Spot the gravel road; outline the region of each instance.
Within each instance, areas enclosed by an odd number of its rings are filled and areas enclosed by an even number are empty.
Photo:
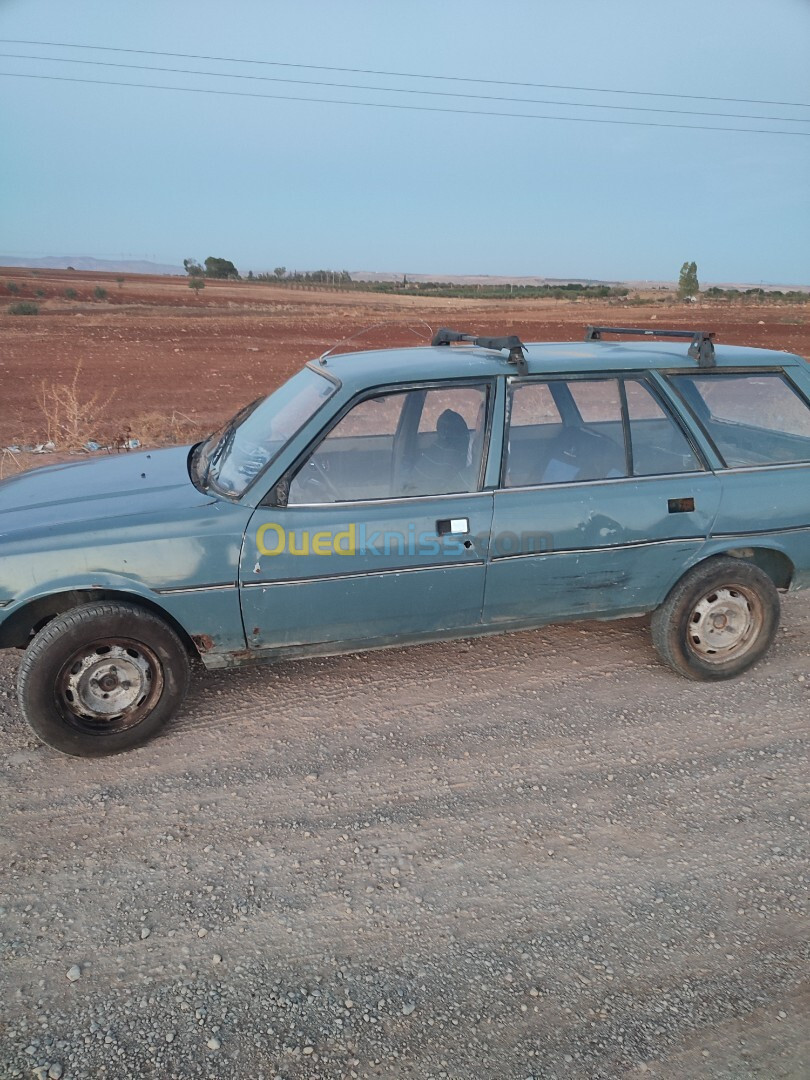
[[[30,737],[14,705],[15,655],[0,654],[0,755],[2,759],[2,1077],[227,1078],[393,1077],[492,1080],[599,1077],[804,1078],[810,1075],[807,810],[810,599],[788,598],[777,646],[766,662],[738,681],[714,686],[689,683],[657,664],[644,620],[556,627],[498,638],[198,675],[181,718],[158,741],[121,757],[91,762],[60,757]]]

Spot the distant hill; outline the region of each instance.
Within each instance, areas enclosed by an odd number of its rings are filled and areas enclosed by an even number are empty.
[[[0,266],[51,269],[65,269],[71,267],[77,270],[90,271],[164,275],[184,275],[183,267],[138,260],[107,260],[84,256],[64,256],[36,258],[23,258],[16,256],[0,255]]]

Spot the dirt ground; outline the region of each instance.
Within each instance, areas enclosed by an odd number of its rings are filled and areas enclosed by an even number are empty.
[[[691,684],[658,664],[645,620],[577,624],[500,637],[218,673],[197,672],[187,704],[163,737],[114,760],[83,761],[45,750],[28,732],[15,704],[16,653],[0,654],[0,949],[3,959],[0,1076],[86,1078],[412,1078],[416,1080],[571,1080],[626,1077],[798,1080],[810,1075],[808,889],[808,726],[810,599],[791,596],[773,653],[746,677],[720,685]],[[658,320],[717,329],[721,340],[765,344],[810,354],[807,315],[786,307],[735,311],[594,307],[576,304],[486,305],[367,300],[244,286],[206,287],[198,307],[184,283],[127,281],[125,305],[47,299],[39,317],[0,316],[0,445],[34,430],[39,419],[32,389],[40,379],[69,378],[79,358],[88,376],[116,389],[118,419],[177,407],[207,427],[373,316],[409,318],[534,338],[577,338],[586,322]],[[176,298],[175,307],[149,307],[154,289]],[[409,332],[386,327],[382,339],[405,342]],[[256,308],[226,306],[244,290]]]
[[[745,678],[723,685],[690,684],[657,663],[644,621],[557,627],[504,637],[197,676],[181,718],[153,743],[119,758],[93,761],[63,758],[29,737],[13,702],[16,657],[0,655],[1,863],[5,1017],[0,1075],[26,1078],[37,1065],[62,1065],[65,1077],[439,1078],[490,1080],[648,1076],[663,1078],[804,1078],[810,1073],[807,802],[810,603],[789,598],[775,652]]]

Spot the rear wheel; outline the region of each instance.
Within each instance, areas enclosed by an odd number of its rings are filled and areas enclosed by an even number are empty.
[[[152,737],[175,715],[186,693],[190,669],[187,652],[175,631],[160,618],[129,603],[104,601],[71,609],[48,623],[34,638],[23,657],[18,676],[18,698],[25,719],[40,739],[55,749],[74,756],[98,756],[116,753],[134,747]]]
[[[684,576],[652,616],[652,636],[654,645],[660,656],[677,671],[691,679],[712,681],[735,677],[756,663],[769,649],[778,627],[780,612],[779,596],[771,579],[757,567],[735,558],[718,557],[696,567]]]

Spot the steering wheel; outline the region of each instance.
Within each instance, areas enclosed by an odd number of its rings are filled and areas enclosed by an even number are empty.
[[[319,462],[313,457],[307,463],[299,476],[307,487],[319,488],[323,485],[332,497],[332,501],[337,502],[342,501],[343,496],[332,481],[323,462]],[[314,471],[304,477],[304,473],[310,469]]]

